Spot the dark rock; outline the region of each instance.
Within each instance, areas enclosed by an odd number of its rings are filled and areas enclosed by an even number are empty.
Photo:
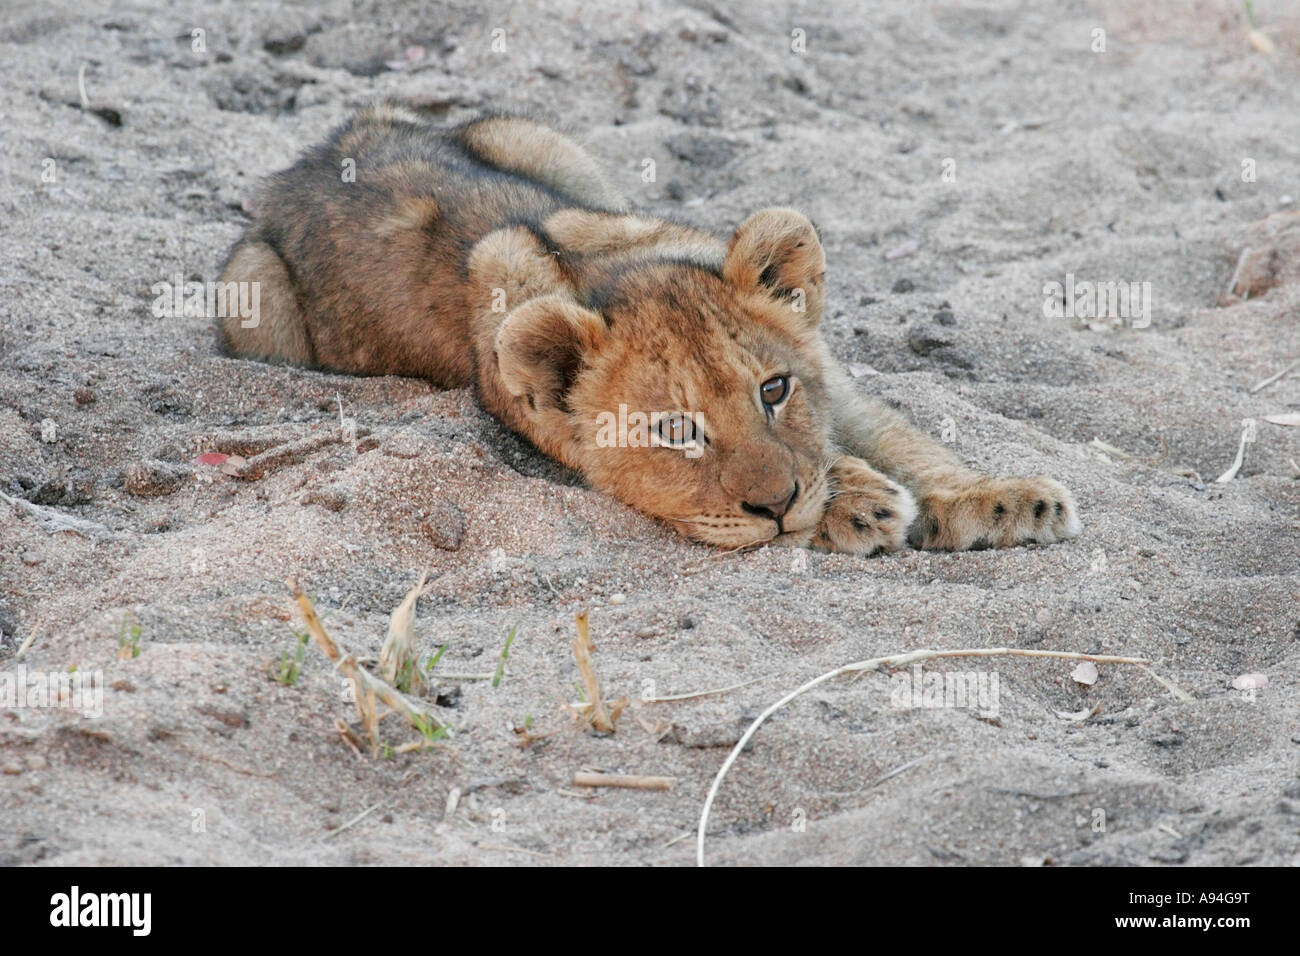
[[[683,161],[710,171],[716,171],[731,161],[739,150],[738,145],[724,138],[706,134],[688,133],[671,137],[665,141],[665,146],[672,155]]]
[[[942,347],[934,350],[931,354],[931,358],[946,365],[962,369],[972,369],[979,364],[978,357],[970,351],[953,347]]]
[[[907,335],[907,343],[910,349],[918,355],[927,356],[938,349],[950,347],[953,343],[953,339],[948,333],[940,331],[929,325],[919,323],[912,326]]]
[[[50,506],[70,507],[90,504],[93,499],[94,482],[92,477],[82,472],[48,480],[40,485],[28,499],[34,504]]]

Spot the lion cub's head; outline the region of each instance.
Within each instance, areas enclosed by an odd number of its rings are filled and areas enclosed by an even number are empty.
[[[582,236],[589,250],[556,267],[556,291],[531,299],[501,321],[493,342],[501,382],[539,421],[564,422],[573,437],[567,453],[595,486],[705,542],[731,548],[773,541],[804,543],[819,522],[827,500],[826,458],[831,423],[818,327],[823,307],[824,254],[812,222],[792,210],[770,209],[754,214],[737,228],[724,253],[701,246],[698,233],[679,260],[663,253],[672,243],[650,233],[680,229],[633,217],[611,220],[612,236],[588,228]],[[654,255],[633,254],[648,246]]]

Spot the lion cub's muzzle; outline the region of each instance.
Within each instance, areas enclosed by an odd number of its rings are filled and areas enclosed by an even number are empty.
[[[775,498],[765,501],[741,501],[741,509],[746,513],[757,517],[769,519],[776,522],[778,533],[784,533],[783,521],[799,494],[799,485],[796,480],[788,493],[782,492]]]

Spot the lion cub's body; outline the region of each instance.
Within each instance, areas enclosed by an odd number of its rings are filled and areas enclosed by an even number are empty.
[[[484,406],[547,453],[585,474],[594,485],[704,541],[728,548],[771,541],[863,553],[899,546],[921,510],[911,537],[920,546],[958,548],[1057,540],[1079,531],[1073,503],[1063,488],[1047,479],[988,479],[970,472],[885,406],[860,396],[831,359],[819,333],[824,255],[812,224],[792,210],[765,210],[745,220],[728,242],[700,230],[634,214],[589,156],[563,135],[524,118],[491,117],[451,129],[438,128],[399,108],[379,107],[362,113],[270,182],[257,206],[257,222],[232,251],[221,281],[261,283],[261,320],[252,328],[233,316],[222,323],[230,352],[356,373],[418,375],[446,388],[474,384]],[[631,447],[599,440],[597,420],[629,409],[688,433],[689,440]]]

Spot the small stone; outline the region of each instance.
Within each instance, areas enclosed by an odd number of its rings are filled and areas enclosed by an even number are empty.
[[[21,557],[23,564],[29,566],[35,566],[41,564],[44,559],[33,551],[24,551]]]
[[[953,343],[951,336],[928,325],[918,323],[912,326],[907,333],[907,343],[910,349],[918,355],[927,356],[938,349],[951,347]]]
[[[931,356],[935,360],[952,367],[960,369],[971,369],[979,365],[979,360],[973,353],[966,350],[954,347],[942,347],[934,351]]]
[[[654,637],[656,633],[654,629],[650,627],[641,627],[634,634],[639,638],[649,638]]]
[[[125,477],[125,490],[132,495],[149,497],[170,495],[180,489],[186,480],[192,473],[188,467],[173,464],[156,459],[148,459],[133,463],[127,467]]]
[[[28,769],[34,771],[45,770],[48,766],[48,761],[44,756],[37,754],[26,755],[25,761]]]
[[[903,294],[913,292],[915,287],[913,281],[907,278],[901,278],[896,280],[891,288],[892,294]]]
[[[16,761],[8,761],[0,769],[4,774],[13,775],[18,775],[24,772],[24,767]]]
[[[77,406],[85,406],[94,403],[97,399],[96,393],[92,388],[86,387],[79,387],[74,392],[74,401]]]
[[[692,615],[685,615],[679,619],[679,628],[683,630],[693,629],[696,625],[696,621]]]
[[[335,489],[320,489],[311,491],[304,495],[302,501],[304,505],[318,505],[331,512],[337,513],[344,510],[348,502],[348,497],[346,493]]]
[[[442,502],[425,516],[421,523],[422,530],[435,546],[443,550],[456,551],[461,547],[465,535],[467,522],[464,513],[455,505],[449,502]]]
[[[621,593],[615,593],[609,597],[609,604],[612,605],[617,606],[625,604],[626,600],[626,596]]]
[[[942,309],[934,314],[934,320],[941,325],[948,326],[955,326],[957,321],[952,311],[946,309]]]
[[[1268,677],[1261,673],[1249,673],[1234,678],[1230,685],[1237,690],[1250,690],[1259,689],[1267,686],[1269,682]]]
[[[95,482],[94,478],[88,474],[80,471],[76,471],[70,474],[45,481],[30,495],[29,499],[33,504],[69,507],[89,504],[94,500]]]

